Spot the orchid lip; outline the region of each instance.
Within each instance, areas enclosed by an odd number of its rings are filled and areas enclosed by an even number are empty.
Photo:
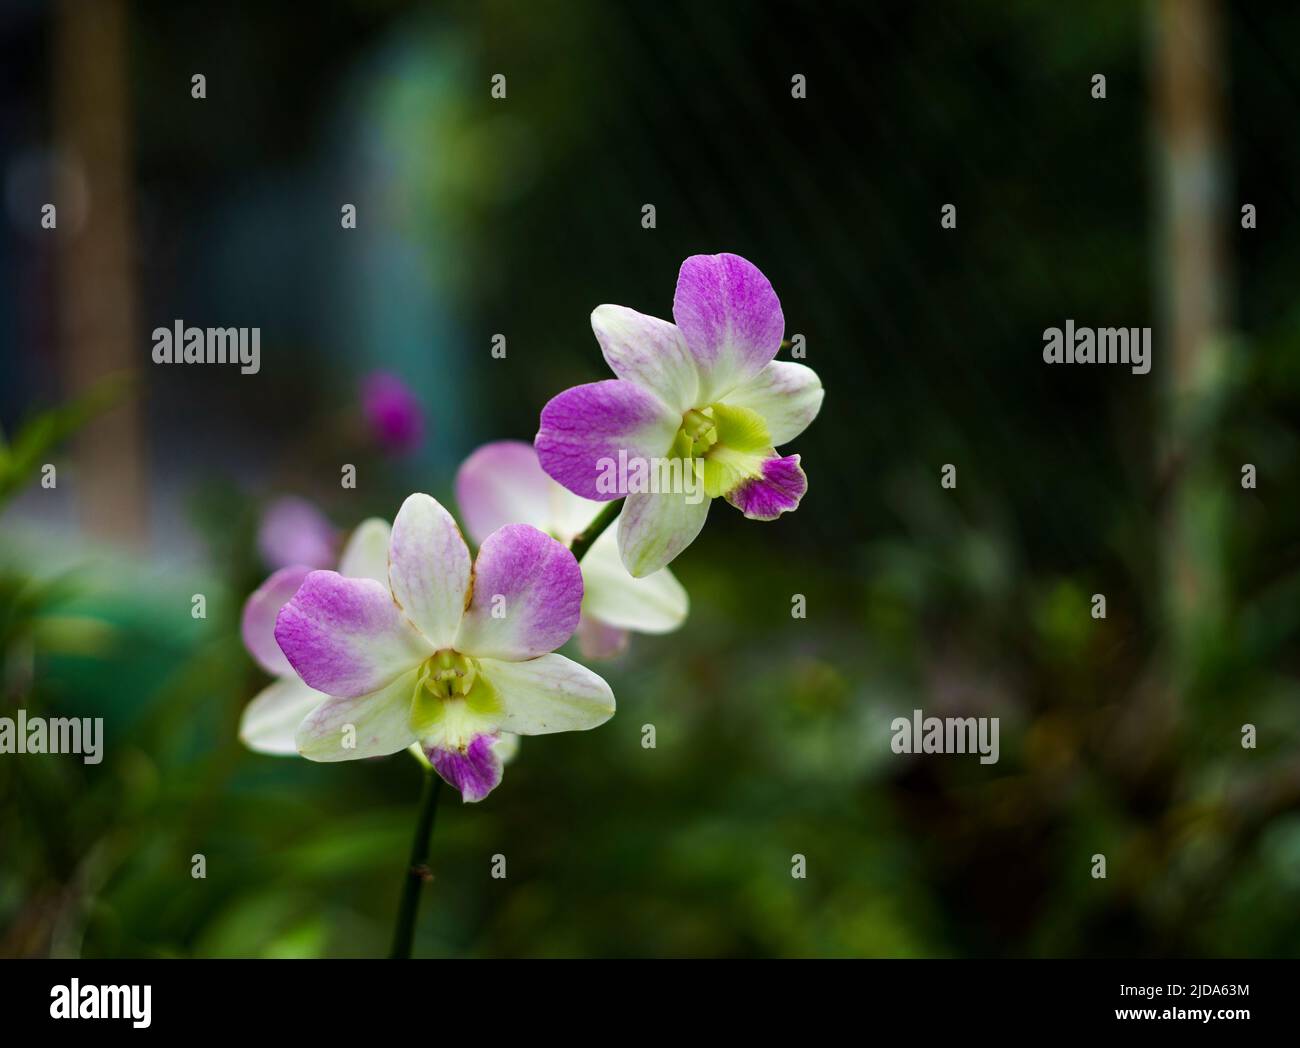
[[[758,476],[764,459],[774,454],[763,420],[752,412],[742,412],[724,404],[711,404],[684,411],[675,446],[678,454],[687,462],[693,462],[704,469],[705,494],[716,498],[735,488],[744,480]],[[745,414],[752,416],[749,433],[744,431]],[[739,438],[739,445],[732,443]]]
[[[474,686],[478,675],[477,663],[472,658],[450,649],[443,649],[426,659],[421,666],[417,681],[417,689],[422,688],[434,696],[443,699],[467,696]]]
[[[416,737],[427,745],[434,744],[440,748],[463,751],[475,734],[494,732],[502,711],[501,697],[483,674],[477,659],[451,649],[443,649],[430,656],[420,665],[411,697],[409,724]]]
[[[709,407],[703,410],[693,408],[683,413],[683,423],[680,431],[689,445],[690,457],[696,457],[702,455],[717,442],[718,437],[716,424]]]

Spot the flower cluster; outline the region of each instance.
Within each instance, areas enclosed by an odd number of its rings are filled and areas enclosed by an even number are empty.
[[[280,501],[267,516],[258,543],[275,571],[244,604],[243,639],[251,655],[275,679],[245,709],[240,735],[251,749],[326,762],[384,756],[408,748],[419,754],[468,801],[482,800],[499,782],[515,736],[594,728],[613,716],[616,701],[608,684],[592,670],[556,651],[576,634],[580,655],[591,661],[624,650],[630,633],[666,633],[683,625],[690,607],[686,591],[666,566],[699,535],[712,500],[721,496],[752,519],[768,520],[797,507],[808,486],[799,458],[775,450],[807,427],[820,407],[823,389],[811,368],[775,360],[785,323],[771,283],[749,261],[727,254],[687,258],[679,276],[671,324],[619,306],[600,306],[591,317],[597,340],[616,378],[568,389],[544,406],[534,446],[510,440],[487,444],[468,456],[455,477],[456,499],[475,557],[451,514],[427,493],[408,496],[392,523],[369,519],[353,531],[333,571],[320,569],[331,561],[337,534],[316,510],[300,501]],[[676,476],[699,484],[619,492],[597,482],[610,465],[652,458],[677,463]],[[619,494],[627,494],[615,527],[587,534]],[[584,550],[580,564],[570,546]]]

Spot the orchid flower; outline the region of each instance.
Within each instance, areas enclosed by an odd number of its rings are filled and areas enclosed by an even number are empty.
[[[362,409],[372,436],[383,450],[393,455],[403,455],[416,450],[424,436],[424,413],[418,398],[402,380],[389,372],[374,372],[364,381],[362,389]]]
[[[319,509],[309,501],[296,496],[284,496],[276,499],[267,506],[259,523],[256,541],[259,553],[266,565],[274,570],[303,564],[311,568],[322,568],[334,563],[338,548],[339,533]]]
[[[798,455],[781,456],[775,448],[798,436],[817,415],[824,393],[816,373],[800,363],[774,361],[785,329],[781,307],[769,281],[751,262],[732,254],[691,256],[682,263],[673,303],[674,324],[617,305],[601,305],[592,313],[592,326],[606,361],[617,378],[577,386],[555,396],[543,409],[535,444],[543,470],[574,494],[601,502],[628,495],[619,521],[618,550],[632,576],[644,577],[666,566],[691,543],[703,527],[712,499],[721,496],[751,519],[770,520],[797,507],[808,486]],[[629,463],[682,464],[668,490],[610,489],[611,465]],[[703,488],[701,494],[688,483],[692,475]]]
[[[571,637],[578,623],[583,593],[582,573],[569,549],[527,524],[510,524],[487,535],[472,566],[468,548],[450,514],[431,496],[414,493],[400,507],[389,538],[387,579],[351,578],[332,571],[312,571],[278,614],[274,638],[305,684],[330,696],[307,716],[296,732],[297,751],[315,761],[338,761],[390,754],[418,742],[433,768],[468,801],[481,800],[502,780],[501,733],[532,735],[594,728],[614,715],[615,699],[607,683],[592,671],[553,651]]]
[[[530,524],[567,546],[592,522],[602,504],[571,493],[542,471],[535,448],[524,442],[507,440],[482,445],[459,466],[455,486],[457,502],[471,540],[481,543],[495,529],[510,523]],[[666,568],[641,579],[633,578],[621,563],[614,528],[604,529],[579,562],[585,588],[577,634],[580,649],[587,658],[610,657],[626,647],[629,631],[659,635],[679,628],[688,616],[689,598],[680,583]]]
[[[240,629],[246,649],[263,670],[276,678],[246,706],[240,721],[239,738],[250,750],[267,755],[298,755],[296,733],[306,716],[330,696],[307,686],[295,672],[273,636],[279,611],[295,594],[313,567],[293,565],[275,571],[244,603]],[[338,563],[338,573],[348,578],[370,578],[387,585],[387,559],[391,528],[387,521],[371,517],[353,531]],[[494,751],[507,764],[517,751],[518,737],[504,732]]]
[[[258,694],[245,709],[240,722],[240,739],[253,751],[275,755],[297,754],[296,731],[307,715],[329,696],[307,686],[298,676],[277,644],[274,634],[276,619],[282,606],[292,598],[315,565],[299,564],[283,567],[273,573],[245,602],[241,622],[242,639],[250,655],[275,680]],[[339,574],[352,578],[371,578],[384,583],[387,575],[387,549],[391,530],[387,522],[374,517],[362,523],[351,536],[338,563]]]

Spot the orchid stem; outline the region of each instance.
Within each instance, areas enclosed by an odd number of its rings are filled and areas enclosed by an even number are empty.
[[[606,503],[599,513],[585,529],[571,541],[570,549],[576,561],[580,562],[595,541],[618,516],[622,508],[624,500],[622,498]]]
[[[391,959],[408,959],[411,953],[422,885],[433,876],[427,866],[443,778],[423,759],[424,769],[423,793],[390,954]],[[595,541],[619,515],[624,499],[618,499],[605,504],[588,526],[572,541],[570,548],[575,560],[580,561]]]
[[[443,779],[431,767],[426,765],[420,810],[416,827],[390,954],[391,959],[409,959],[411,952],[422,884],[432,878],[428,863],[439,798]]]

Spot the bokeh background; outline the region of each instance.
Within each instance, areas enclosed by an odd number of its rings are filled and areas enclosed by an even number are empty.
[[[408,756],[332,766],[249,754],[235,737],[241,709],[265,682],[237,636],[241,600],[267,573],[254,540],[265,507],[285,493],[311,499],[342,531],[423,489],[450,503],[454,468],[481,441],[532,437],[544,401],[568,385],[607,376],[587,317],[603,301],[667,317],[679,262],[692,252],[739,252],[769,275],[828,392],[820,418],[796,443],[812,485],[798,513],[761,525],[716,506],[704,535],[673,566],[694,602],[687,626],[606,664],[619,714],[598,731],[524,742],[500,789],[479,806],[443,803],[416,945],[419,956],[1300,955],[1300,544],[1297,540],[1300,154],[1292,133],[1300,94],[1300,10],[1290,3],[804,2],[235,3],[6,0],[0,18],[0,498],[0,712],[105,718],[105,760],[0,755],[0,954],[24,956],[372,956],[387,950],[416,809],[421,770]],[[888,722],[912,711],[1001,718],[1001,761],[893,755]],[[262,371],[152,365],[149,331],[174,322],[262,328]],[[1043,365],[1042,330],[1064,323],[1153,327],[1153,371]],[[400,458],[378,448],[360,410],[362,382],[376,369],[399,375],[423,404],[425,439]],[[58,202],[58,229],[39,227],[44,202]],[[340,488],[340,464],[357,465],[357,490]],[[342,204],[358,206],[358,229],[340,228]],[[943,204],[958,206],[957,229],[939,228]],[[940,489],[942,465],[957,466],[957,490]],[[1107,595],[1107,619],[1091,618],[1091,594]],[[489,97],[493,74],[507,76],[507,100]],[[508,878],[489,877],[493,855],[507,856]]]

